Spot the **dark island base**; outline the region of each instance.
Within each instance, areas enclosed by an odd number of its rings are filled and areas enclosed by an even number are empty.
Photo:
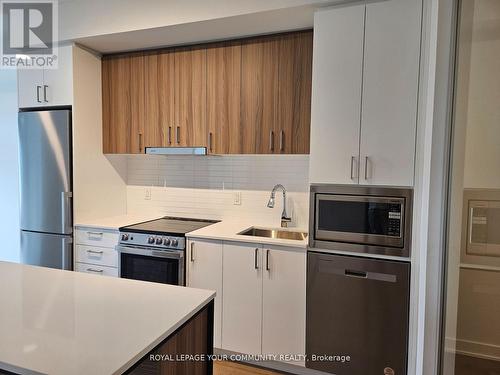
[[[131,375],[212,375],[213,371],[213,361],[209,356],[213,355],[213,334],[214,304],[212,301],[204,308],[144,357],[135,365],[124,374]]]

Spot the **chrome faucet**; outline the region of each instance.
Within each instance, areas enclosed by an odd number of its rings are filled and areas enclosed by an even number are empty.
[[[281,227],[286,228],[291,221],[291,217],[288,216],[286,206],[286,190],[283,185],[279,184],[276,184],[272,190],[270,198],[267,205],[268,208],[274,208],[275,204],[275,195],[277,190],[281,189],[283,193],[283,209],[281,217]]]

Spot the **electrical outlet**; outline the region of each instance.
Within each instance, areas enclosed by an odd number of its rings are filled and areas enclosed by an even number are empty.
[[[151,200],[151,188],[146,188],[145,190],[145,194],[144,199],[147,200]]]
[[[233,204],[236,205],[240,205],[242,204],[241,199],[241,192],[234,192],[233,195]]]

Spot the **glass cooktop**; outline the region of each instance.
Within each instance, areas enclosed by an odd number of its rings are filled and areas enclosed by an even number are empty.
[[[148,234],[177,236],[185,236],[185,234],[218,222],[214,220],[208,220],[188,218],[165,217],[160,219],[149,221],[120,228],[121,233],[122,232],[143,233]]]

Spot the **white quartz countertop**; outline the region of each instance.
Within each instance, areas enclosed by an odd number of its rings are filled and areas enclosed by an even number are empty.
[[[157,219],[163,217],[160,215],[154,215],[128,214],[126,215],[113,216],[107,217],[93,218],[91,217],[83,219],[77,220],[74,225],[75,227],[94,228],[114,230],[117,230],[121,227],[136,224],[143,222]]]
[[[138,361],[199,311],[214,298],[215,292],[203,290],[123,279],[97,276],[88,274],[0,262],[0,368],[20,374],[46,374],[57,375],[88,374],[99,375],[120,374]]]
[[[255,227],[259,228],[262,227],[254,222],[239,222],[227,220],[224,220],[220,222],[191,232],[186,235],[189,238],[194,238],[220,240],[241,242],[252,243],[256,243],[266,245],[271,245],[302,248],[300,249],[306,249],[308,244],[308,238],[303,240],[275,239],[271,238],[252,236],[237,234],[251,227]],[[307,230],[299,228],[278,228],[284,230],[307,232]],[[267,226],[263,226],[262,228],[267,228]]]

